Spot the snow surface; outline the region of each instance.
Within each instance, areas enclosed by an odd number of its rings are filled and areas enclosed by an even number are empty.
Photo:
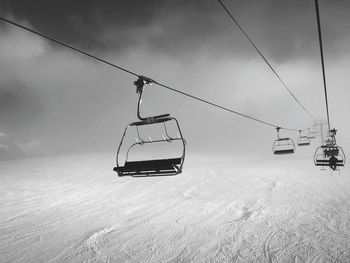
[[[340,174],[320,171],[312,165],[311,159],[282,157],[269,159],[222,156],[212,157],[188,156],[183,173],[174,177],[140,178],[119,178],[112,170],[114,162],[114,154],[91,154],[28,159],[0,162],[0,262],[293,262],[350,262],[350,179],[346,167]]]

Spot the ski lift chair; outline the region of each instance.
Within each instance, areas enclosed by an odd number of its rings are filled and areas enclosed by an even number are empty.
[[[273,153],[276,155],[291,154],[295,152],[295,145],[292,139],[287,137],[283,138],[280,138],[279,133],[280,127],[277,127],[276,129],[278,134],[277,138],[274,142],[272,148]]]
[[[314,126],[311,130],[309,127],[308,131],[308,135],[307,135],[309,139],[314,139],[318,136],[318,132],[319,133],[315,127]]]
[[[301,132],[302,132],[300,129],[299,134],[299,138],[297,140],[297,145],[300,146],[306,146],[310,145],[310,138],[306,135],[302,135]]]
[[[334,129],[330,131],[330,133],[329,137],[325,140],[325,144],[318,147],[316,150],[313,158],[315,166],[322,166],[323,168],[326,166],[330,167],[333,170],[337,170],[338,167],[342,167],[344,166],[346,161],[346,157],[344,152],[342,148],[336,144],[336,138],[335,140],[336,130]]]
[[[116,159],[116,166],[113,170],[118,173],[118,176],[146,177],[151,176],[166,176],[175,175],[181,173],[185,157],[185,146],[186,142],[182,135],[182,133],[178,122],[176,118],[172,117],[168,114],[164,114],[150,117],[140,117],[140,105],[142,101],[142,93],[145,84],[150,84],[154,81],[141,75],[138,80],[134,82],[139,96],[137,111],[137,115],[140,120],[129,124],[125,129],[120,143],[118,149]],[[137,146],[144,147],[151,144],[165,144],[174,142],[175,141],[182,143],[182,151],[181,155],[175,158],[152,159],[138,160],[129,160],[129,154],[131,150]],[[138,128],[142,126],[154,125],[157,124],[163,124],[165,135],[162,135],[162,139],[153,140],[150,138],[146,140],[140,137],[140,133]],[[124,165],[120,164],[121,155],[120,151],[124,141],[125,136],[130,129],[135,128],[137,132],[136,142],[129,146],[126,155]],[[177,130],[176,137],[169,135],[167,125],[169,122],[175,122]]]
[[[317,134],[313,133],[309,133],[308,136],[309,139],[315,139]]]

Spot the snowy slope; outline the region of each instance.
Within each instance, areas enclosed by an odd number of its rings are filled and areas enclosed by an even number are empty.
[[[119,178],[112,171],[114,158],[112,154],[64,156],[1,162],[0,169],[0,262],[350,262],[350,182],[348,170],[344,169],[340,177],[337,173],[321,172],[313,166],[309,159],[290,159],[285,157],[263,161],[258,159],[249,161],[242,157],[231,157],[209,158],[189,156],[185,164],[184,173],[175,177],[159,178]]]

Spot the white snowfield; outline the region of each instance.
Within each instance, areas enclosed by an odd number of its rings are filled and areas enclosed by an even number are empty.
[[[349,170],[345,167],[340,174],[321,171],[314,166],[310,158],[271,157],[268,161],[246,159],[242,157],[216,157],[210,158],[188,156],[182,174],[172,177],[143,178],[119,177],[112,170],[114,163],[113,154],[63,156],[0,162],[0,262],[211,262],[350,262],[350,185]]]

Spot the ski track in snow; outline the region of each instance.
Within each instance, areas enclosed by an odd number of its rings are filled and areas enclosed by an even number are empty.
[[[292,163],[288,160],[271,161],[250,163],[243,161],[231,168],[232,158],[219,161],[185,163],[185,173],[174,177],[148,178],[119,178],[111,171],[112,157],[105,154],[52,157],[0,162],[0,254],[1,262],[191,262],[350,262],[350,182],[348,170],[344,169],[340,176],[318,171],[308,161],[296,160]]]

